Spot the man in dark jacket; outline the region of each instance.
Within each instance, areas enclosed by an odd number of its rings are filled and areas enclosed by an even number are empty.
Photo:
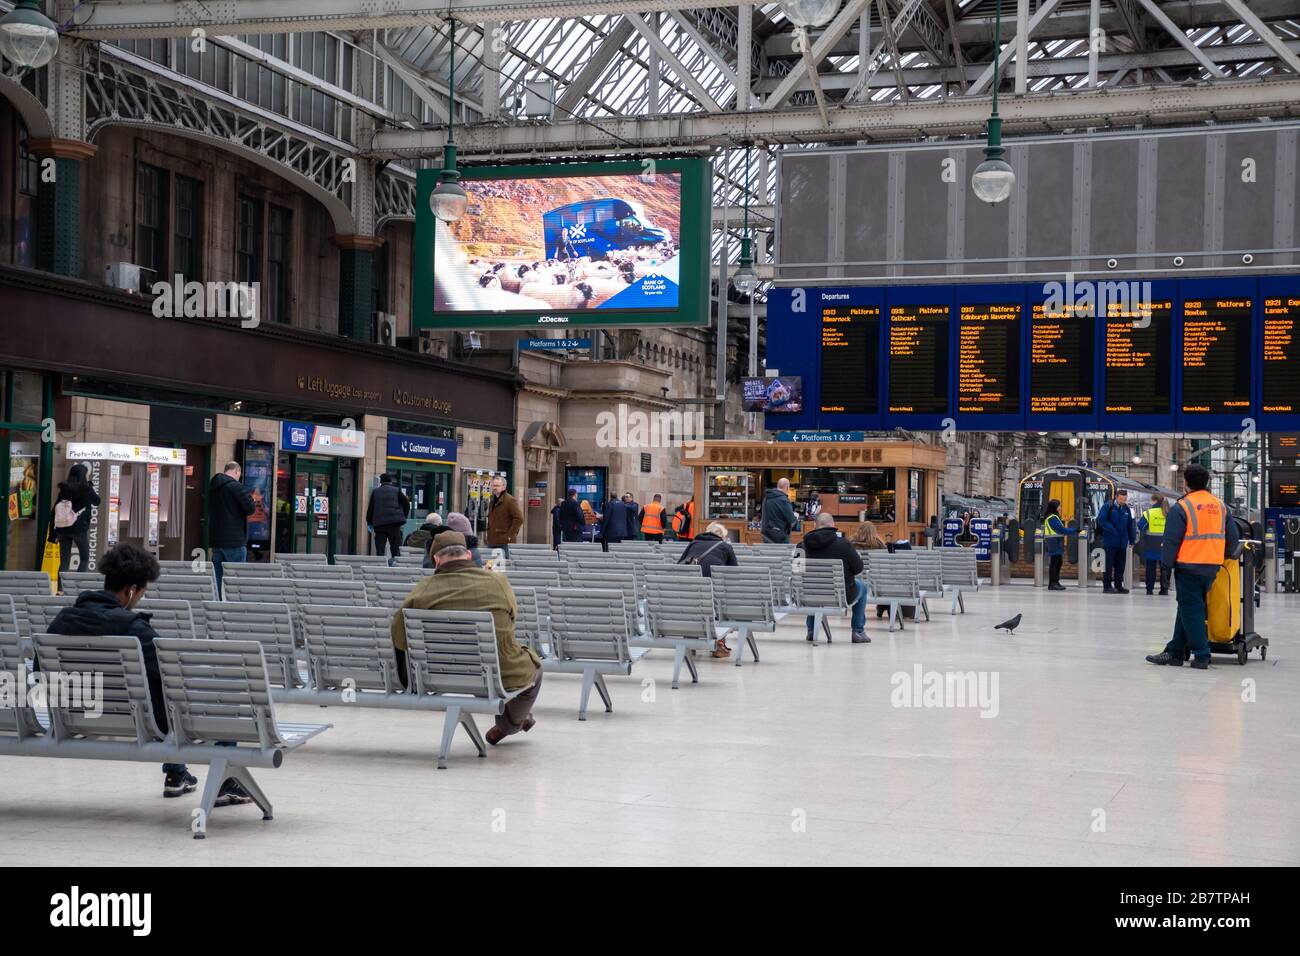
[[[834,516],[823,511],[817,517],[814,530],[805,535],[798,547],[810,559],[839,559],[843,564],[846,594],[851,605],[852,643],[871,643],[865,631],[866,587],[856,576],[862,572],[864,566],[857,549],[834,529]],[[807,641],[814,641],[814,618],[810,615],[807,619]]]
[[[577,542],[583,540],[583,529],[585,525],[585,516],[578,502],[578,492],[576,488],[569,488],[566,499],[560,504],[559,522],[563,541],[568,542]]]
[[[1161,556],[1165,580],[1174,579],[1177,607],[1173,637],[1161,653],[1145,657],[1148,662],[1159,665],[1182,666],[1185,652],[1191,651],[1193,669],[1207,669],[1211,658],[1207,622],[1209,593],[1226,557],[1237,552],[1240,536],[1234,519],[1223,502],[1207,490],[1210,474],[1204,466],[1194,463],[1187,466],[1184,477],[1187,493],[1175,502],[1166,517]]]
[[[51,634],[131,636],[139,639],[154,722],[164,735],[170,731],[154,639],[158,636],[150,624],[150,615],[133,610],[144,595],[148,584],[158,579],[161,568],[153,554],[134,545],[124,543],[111,548],[98,563],[105,577],[104,590],[82,592],[72,607],[63,609],[47,626]],[[170,799],[196,790],[197,781],[184,764],[162,764],[165,776],[163,796]],[[237,782],[227,781],[220,791],[215,807],[251,803],[251,798]]]
[[[762,502],[761,529],[763,540],[770,543],[789,543],[791,532],[799,527],[799,523],[788,495],[790,484],[789,479],[783,478],[778,481],[776,488],[767,488]]]
[[[610,500],[604,514],[600,540],[604,546],[604,550],[608,551],[610,545],[621,541],[631,536],[631,530],[634,524],[634,515],[630,514],[622,501],[616,496],[611,496]]]
[[[385,473],[380,476],[378,485],[372,492],[367,506],[366,521],[375,537],[377,554],[383,557],[386,543],[390,552],[388,563],[392,567],[400,553],[400,545],[402,538],[402,529],[410,509],[410,501],[396,484],[392,475]]]
[[[224,562],[243,563],[247,556],[247,519],[256,509],[249,491],[240,483],[242,472],[239,462],[231,461],[225,465],[222,473],[212,477],[209,488],[209,542],[211,547],[217,593],[220,597]]]
[[[1127,503],[1127,493],[1121,489],[1101,509],[1095,522],[1102,532],[1105,555],[1105,569],[1103,577],[1104,593],[1129,593],[1123,584],[1128,548],[1137,541],[1136,524]]]

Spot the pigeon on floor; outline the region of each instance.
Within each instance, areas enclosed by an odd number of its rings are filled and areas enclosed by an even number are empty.
[[[1022,614],[1017,614],[1012,618],[999,624],[995,625],[995,629],[1006,629],[1009,634],[1014,634],[1015,628],[1019,626],[1022,618]]]

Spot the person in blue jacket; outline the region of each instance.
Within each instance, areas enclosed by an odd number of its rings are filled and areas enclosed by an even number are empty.
[[[1095,522],[1102,533],[1105,556],[1105,568],[1103,576],[1103,588],[1105,593],[1129,593],[1122,583],[1127,559],[1127,548],[1137,541],[1137,530],[1131,511],[1128,506],[1126,490],[1120,489],[1101,509]]]
[[[1158,578],[1160,585],[1159,595],[1169,595],[1169,581],[1164,575],[1161,563],[1161,555],[1164,531],[1166,522],[1167,507],[1163,495],[1153,494],[1150,507],[1139,516],[1137,523],[1137,529],[1140,536],[1142,557],[1145,567],[1145,579],[1146,593],[1151,596],[1154,592],[1154,586]]]
[[[1044,508],[1041,518],[1043,529],[1044,553],[1049,559],[1049,590],[1067,590],[1060,582],[1066,537],[1068,530],[1059,513],[1060,503],[1058,499],[1050,499]]]

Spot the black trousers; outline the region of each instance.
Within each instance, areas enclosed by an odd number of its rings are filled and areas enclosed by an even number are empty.
[[[69,570],[72,548],[74,544],[79,554],[79,571],[89,571],[88,562],[89,547],[88,540],[89,534],[88,530],[72,535],[56,535],[56,540],[60,545],[60,572]]]
[[[1054,554],[1049,556],[1049,584],[1059,585],[1063,559],[1063,554]]]
[[[399,557],[403,524],[387,524],[374,527],[376,553],[382,557],[385,553],[385,543],[389,546],[393,558]]]
[[[1103,576],[1103,584],[1105,588],[1118,588],[1123,587],[1124,576],[1127,559],[1127,548],[1121,547],[1115,548],[1105,547],[1105,568]]]

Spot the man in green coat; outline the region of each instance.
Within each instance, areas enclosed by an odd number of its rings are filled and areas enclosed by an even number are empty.
[[[434,537],[430,548],[437,571],[419,582],[401,607],[423,610],[489,611],[493,616],[502,684],[507,691],[522,691],[509,701],[485,736],[489,743],[495,745],[507,736],[532,729],[535,723],[531,711],[539,693],[542,676],[541,662],[532,649],[517,642],[514,635],[516,612],[515,597],[504,575],[485,570],[475,565],[463,534],[453,531],[444,531]],[[399,653],[399,669],[404,673],[407,642],[400,609],[393,617],[391,631],[394,647]]]

